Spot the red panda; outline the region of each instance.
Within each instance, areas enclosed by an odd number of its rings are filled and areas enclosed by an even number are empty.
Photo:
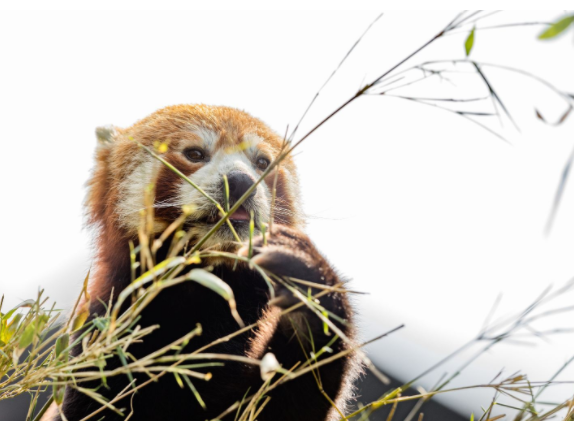
[[[103,314],[113,288],[116,294],[131,283],[129,242],[138,243],[139,210],[145,208],[144,189],[152,183],[155,187],[153,231],[158,234],[182,214],[184,204],[191,209],[185,223],[192,245],[205,235],[219,219],[217,208],[196,189],[140,147],[138,143],[151,148],[158,140],[169,147],[161,156],[221,204],[225,200],[223,175],[227,176],[229,205],[234,204],[256,181],[280,152],[284,140],[259,120],[242,111],[226,107],[199,105],[179,105],[161,109],[126,129],[104,128],[97,130],[98,144],[95,169],[88,185],[87,208],[90,224],[96,231],[96,255],[89,287],[91,317]],[[248,241],[250,214],[255,221],[254,262],[272,273],[330,286],[342,284],[342,280],[305,234],[298,180],[293,159],[289,155],[257,187],[229,219],[243,243]],[[237,304],[237,311],[246,324],[258,323],[258,327],[211,348],[210,352],[240,355],[260,359],[267,353],[273,353],[281,366],[288,369],[307,360],[310,353],[327,345],[334,338],[325,334],[323,322],[305,306],[292,313],[280,315],[282,309],[292,305],[295,299],[287,289],[276,284],[275,299],[270,303],[270,290],[261,275],[250,266],[221,259],[201,262],[232,288]],[[263,383],[258,366],[226,361],[224,367],[210,367],[212,379],[195,385],[205,404],[203,409],[188,389],[181,389],[173,378],[166,376],[138,391],[123,407],[133,408],[132,420],[211,420],[246,395],[247,390],[257,391]],[[189,341],[187,349],[196,349],[238,329],[225,300],[201,285],[182,284],[162,291],[144,311],[139,322],[142,326],[160,325],[159,329],[129,350],[138,359],[185,335],[200,323],[203,334]],[[285,383],[268,393],[271,398],[257,418],[262,421],[338,419],[352,393],[357,364],[351,354],[324,365],[319,370],[322,391],[312,372]],[[332,292],[319,298],[321,305],[339,319],[338,326],[349,339],[354,337],[353,312],[345,292]],[[61,411],[68,421],[79,421],[102,405],[73,388],[67,387]],[[202,247],[236,253],[245,252],[225,223]],[[107,378],[107,388],[94,384],[83,386],[95,388],[110,400],[129,384],[126,375]],[[273,223],[265,247],[259,228],[271,218]],[[330,345],[334,353],[351,348],[350,342],[339,339]],[[106,409],[95,418],[108,421],[125,418]],[[300,343],[294,330],[299,327],[314,340]],[[159,263],[167,254],[167,247],[162,246],[155,257]],[[107,362],[107,370],[121,363],[112,359]],[[275,184],[276,193],[272,211],[272,190]],[[50,420],[62,421],[56,413]],[[223,419],[234,419],[233,413]],[[142,375],[137,381],[148,379]]]

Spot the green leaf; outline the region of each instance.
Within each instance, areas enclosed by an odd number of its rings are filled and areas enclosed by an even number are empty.
[[[49,320],[49,316],[45,314],[41,314],[37,316],[34,322],[35,326],[35,330],[37,335],[40,336]]]
[[[15,314],[10,323],[5,319],[2,320],[0,328],[0,339],[5,345],[9,342],[19,328],[19,323],[23,316],[24,315],[20,314]]]
[[[53,385],[53,396],[54,400],[57,405],[61,405],[63,401],[65,393],[65,386],[63,385]]]
[[[116,349],[118,355],[120,359],[122,364],[127,370],[126,374],[131,382],[133,388],[134,382],[134,378],[128,366],[127,358],[125,353],[123,349],[119,346],[117,346]]]
[[[32,323],[30,323],[24,330],[21,337],[19,341],[18,348],[23,349],[29,346],[32,342],[33,341],[36,330],[36,326]]]
[[[55,352],[57,358],[68,348],[69,344],[69,333],[65,333],[56,339]],[[68,358],[68,353],[70,352],[65,352],[63,356],[65,362]]]
[[[40,335],[45,325],[49,319],[47,315],[40,314],[32,321],[25,327],[19,340],[18,347],[21,351],[27,347],[32,344],[37,335]]]
[[[474,421],[474,413],[472,413],[470,417],[470,421]]]
[[[328,325],[324,320],[323,325],[324,334],[327,335],[329,334],[329,327]],[[323,310],[322,313],[323,316],[327,319],[329,316],[327,312],[328,311]]]
[[[99,403],[103,406],[113,411],[119,415],[123,418],[126,416],[122,412],[110,403],[105,397],[98,393],[93,389],[89,389],[81,387],[75,385],[75,389],[84,394],[88,396],[92,399]],[[99,418],[102,419],[104,418]]]
[[[537,37],[541,40],[554,38],[563,32],[573,24],[574,20],[574,15],[569,15],[560,19],[551,25]]]
[[[224,184],[225,196],[225,208],[224,208],[226,212],[229,212],[230,207],[229,206],[229,187],[228,180],[226,175],[223,175]]]
[[[31,307],[35,304],[35,300],[25,300],[10,310],[5,314],[1,314],[2,319],[7,320],[11,317],[14,312],[20,308],[27,307]]]
[[[0,347],[2,347],[6,345],[10,338],[7,334],[8,331],[7,322],[6,320],[0,319]]]
[[[174,372],[173,374],[180,388],[184,388],[184,385],[181,379],[181,378],[177,372]]]
[[[215,275],[203,269],[192,269],[185,278],[194,281],[210,289],[225,299],[229,304],[232,315],[238,324],[242,327],[246,326],[237,312],[236,304],[233,292],[230,286]]]
[[[109,319],[107,318],[101,317],[97,317],[92,320],[92,322],[94,325],[100,332],[104,332],[109,326]]]
[[[475,29],[475,25],[470,32],[465,42],[464,47],[465,45],[466,56],[470,56],[469,55],[474,45],[474,39]]]
[[[90,271],[89,270],[84,280],[82,292],[80,293],[84,295],[83,303],[77,311],[72,324],[72,331],[75,331],[83,326],[88,318],[90,314],[90,302],[91,298],[88,289],[88,283],[90,275]]]
[[[233,292],[230,286],[215,275],[203,269],[192,269],[187,276],[187,279],[192,280],[210,289],[215,292],[227,301],[233,300],[234,298]]]
[[[253,211],[250,211],[249,235],[249,243],[248,258],[252,259],[251,258],[253,254],[253,239],[255,226],[254,225],[254,218]]]
[[[78,314],[77,315],[74,319],[72,326],[72,331],[75,331],[82,327],[85,323],[89,316],[89,310],[90,309],[86,308]]]
[[[204,410],[206,410],[206,406],[200,395],[195,387],[187,375],[184,375],[183,377],[186,383],[194,395],[199,404],[201,405]]]
[[[98,368],[101,373],[101,377],[100,378],[104,387],[108,389],[107,379],[105,375],[104,374],[103,370],[107,363],[103,353],[98,356],[98,359],[94,361],[94,365]]]

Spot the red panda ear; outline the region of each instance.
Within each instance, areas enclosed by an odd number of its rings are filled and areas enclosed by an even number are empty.
[[[111,125],[106,125],[108,126],[103,126],[97,127],[95,131],[98,143],[97,147],[98,149],[108,147],[114,143],[116,135],[117,135],[117,131],[115,127]]]
[[[111,178],[109,161],[113,152],[112,146],[115,145],[118,137],[118,132],[115,127],[111,126],[96,127],[95,133],[97,138],[97,144],[95,154],[95,166],[93,170],[92,175],[87,184],[88,188],[88,193],[86,199],[86,205],[88,212],[88,220],[89,224],[104,224],[108,218],[106,214],[109,207],[110,192],[113,188],[114,184]]]

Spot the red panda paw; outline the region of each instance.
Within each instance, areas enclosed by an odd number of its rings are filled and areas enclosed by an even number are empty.
[[[268,235],[265,246],[262,237],[255,238],[253,242],[251,263],[266,271],[275,283],[275,297],[270,303],[283,308],[287,308],[300,301],[294,294],[293,288],[298,287],[306,291],[311,284],[332,285],[337,284],[337,277],[327,262],[314,246],[306,235],[294,229],[278,225],[274,227],[272,235]],[[238,252],[245,257],[249,254],[249,247],[245,246]],[[297,281],[306,281],[305,285]],[[276,277],[281,277],[279,281]]]

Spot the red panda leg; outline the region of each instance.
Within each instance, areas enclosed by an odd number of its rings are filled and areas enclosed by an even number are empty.
[[[340,337],[311,309],[305,305],[294,311],[281,313],[292,305],[302,302],[289,289],[279,283],[276,286],[276,298],[271,302],[280,309],[268,310],[268,319],[252,343],[252,355],[260,359],[268,352],[273,353],[282,367],[289,370],[297,365],[295,372],[309,360],[307,366],[314,363],[313,355],[323,354],[318,360],[353,347],[352,310],[343,289],[343,284],[333,269],[317,250],[305,234],[282,226],[276,226],[265,247],[261,238],[255,241],[253,262],[275,275],[303,280],[324,286],[340,286],[339,292],[331,292],[316,299],[329,319],[344,338]],[[345,403],[352,388],[345,379],[349,379],[355,366],[354,357],[349,355],[343,357],[279,386],[268,394],[272,398],[258,419],[267,420],[267,413],[275,420],[292,420],[296,419],[327,420],[330,414],[338,414],[333,405],[341,406],[340,411],[345,412]],[[311,287],[313,296],[323,289]]]

